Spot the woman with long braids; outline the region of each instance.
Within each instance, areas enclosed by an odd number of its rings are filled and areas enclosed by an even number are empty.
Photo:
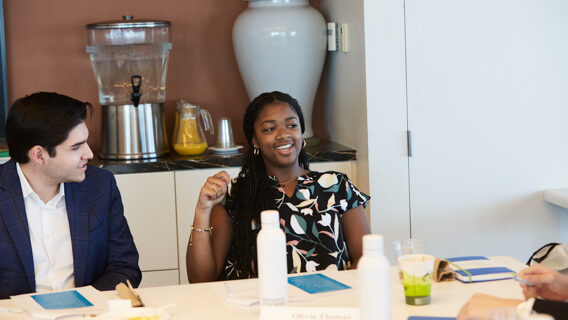
[[[241,171],[236,179],[232,180],[226,172],[222,171],[208,178],[200,192],[187,250],[187,269],[189,281],[195,282],[256,277],[256,237],[260,228],[260,212],[269,209],[279,210],[281,227],[286,234],[288,273],[333,269],[355,268],[362,253],[362,236],[370,232],[364,208],[370,198],[358,190],[344,174],[332,171],[324,172],[309,171],[308,160],[302,135],[305,129],[302,111],[296,100],[287,94],[276,91],[259,95],[247,107],[243,121],[244,131],[249,147],[244,157]]]

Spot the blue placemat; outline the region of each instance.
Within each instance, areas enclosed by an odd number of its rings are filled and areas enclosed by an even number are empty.
[[[31,297],[41,306],[45,309],[49,310],[62,309],[76,308],[89,307],[94,305],[85,298],[85,297],[75,290],[70,291],[56,292],[42,294],[32,295]]]
[[[311,294],[315,293],[319,293],[340,290],[349,289],[352,288],[340,282],[321,274],[309,274],[307,275],[297,276],[288,278],[288,283],[289,283]]]

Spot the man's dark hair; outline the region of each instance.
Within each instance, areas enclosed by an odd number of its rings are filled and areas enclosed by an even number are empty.
[[[28,152],[32,147],[38,145],[44,147],[51,157],[55,157],[55,147],[67,139],[70,131],[82,122],[86,120],[88,109],[92,115],[92,105],[87,102],[82,102],[64,95],[48,92],[40,92],[25,96],[15,101],[9,111],[6,123],[6,136],[10,157],[17,162],[23,164],[29,162]]]

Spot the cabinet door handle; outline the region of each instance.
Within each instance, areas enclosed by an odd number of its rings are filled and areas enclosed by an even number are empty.
[[[411,131],[409,130],[407,130],[407,151],[408,157],[412,157],[412,138]]]

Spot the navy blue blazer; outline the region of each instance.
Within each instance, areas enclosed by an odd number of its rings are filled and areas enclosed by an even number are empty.
[[[109,171],[88,165],[85,181],[78,183],[64,183],[65,199],[69,222],[74,263],[74,277],[76,287],[91,285],[100,290],[113,290],[116,284],[129,279],[135,287],[141,282],[141,272],[138,265],[139,256],[126,220],[123,213],[123,207],[120,194],[113,175]],[[15,162],[11,160],[0,166],[0,299],[8,298],[12,295],[34,292],[36,287],[32,250],[23,196]]]

